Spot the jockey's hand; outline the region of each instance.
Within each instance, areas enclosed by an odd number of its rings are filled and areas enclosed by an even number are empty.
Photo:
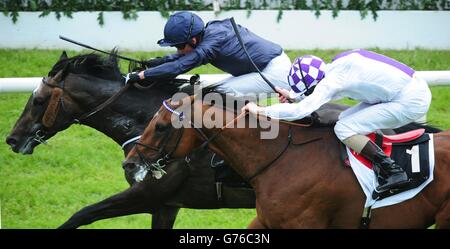
[[[292,101],[289,97],[289,91],[278,87],[275,87],[275,88],[279,95],[279,99],[280,103],[285,103],[292,102]]]
[[[250,114],[251,113],[256,116],[258,113],[262,113],[264,109],[264,108],[259,106],[253,102],[251,102],[247,104],[241,109],[241,112],[246,112],[247,110]]]
[[[144,62],[144,63],[146,66],[146,67],[150,68],[158,66],[165,63],[165,59],[164,59],[161,57],[158,57],[151,59]]]
[[[132,73],[128,73],[125,78],[125,84],[132,84],[138,82],[142,79],[140,75],[142,73],[133,72]],[[143,76],[143,73],[142,74]]]

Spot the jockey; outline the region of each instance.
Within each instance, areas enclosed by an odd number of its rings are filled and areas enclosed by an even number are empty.
[[[320,58],[310,55],[301,56],[295,60],[288,75],[291,91],[278,89],[281,94],[280,99],[283,103],[261,108],[254,103],[248,103],[241,111],[248,111],[254,114],[261,114],[275,119],[296,120],[301,119],[310,114],[329,101],[346,97],[360,101],[360,103],[342,112],[334,128],[337,137],[346,145],[372,162],[379,184],[376,190],[382,192],[394,188],[400,187],[409,181],[406,172],[400,167],[375,144],[365,136],[379,129],[392,129],[400,127],[423,117],[428,111],[431,100],[431,92],[426,82],[415,74],[414,70],[395,60],[379,54],[360,49],[339,53],[328,66]],[[301,102],[292,104],[286,103],[288,99]]]
[[[269,93],[273,91],[258,74],[244,52],[233,30],[232,25],[229,19],[212,21],[205,25],[201,18],[192,12],[182,11],[171,15],[164,28],[164,39],[159,40],[158,44],[163,47],[169,46],[177,48],[177,53],[154,59],[147,63],[152,67],[143,71],[127,74],[127,83],[132,83],[144,79],[173,78],[194,68],[209,63],[233,76],[218,83],[217,91],[224,93],[232,93],[238,95],[246,95],[252,93]],[[285,78],[280,79],[279,75],[287,75],[291,62],[280,46],[258,36],[242,26],[237,26],[250,55],[258,67],[273,84],[283,89],[289,89],[289,85]]]

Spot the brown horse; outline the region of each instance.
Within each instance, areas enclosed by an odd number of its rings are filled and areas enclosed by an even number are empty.
[[[240,175],[249,180],[256,193],[256,202],[257,216],[248,227],[253,228],[358,228],[364,207],[365,196],[350,168],[344,167],[339,154],[339,142],[335,136],[332,127],[295,127],[286,123],[280,123],[278,136],[274,139],[260,139],[262,123],[256,128],[218,128],[211,125],[212,120],[202,119],[201,123],[193,119],[194,114],[186,115],[183,122],[189,124],[183,128],[176,128],[172,125],[175,121],[173,112],[168,109],[177,110],[176,114],[182,115],[200,110],[202,114],[220,111],[222,107],[205,104],[191,96],[177,103],[166,102],[166,107],[162,107],[149,124],[141,138],[140,142],[128,155],[124,164],[141,164],[155,161],[167,155],[173,158],[184,157],[201,145],[208,146],[214,151],[225,158]],[[429,185],[413,198],[398,204],[379,208],[373,210],[370,228],[426,228],[433,224],[438,228],[450,228],[450,130],[434,134],[435,160],[434,179]],[[223,115],[237,115],[228,110]],[[253,117],[244,117],[246,122]]]

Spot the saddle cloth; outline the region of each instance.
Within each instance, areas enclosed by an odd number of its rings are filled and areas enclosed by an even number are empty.
[[[387,155],[391,157],[395,162],[405,170],[411,180],[409,184],[404,188],[393,193],[388,191],[381,193],[377,193],[374,189],[378,186],[378,182],[372,169],[372,164],[362,156],[347,147],[346,146],[347,158],[343,161],[351,167],[356,176],[358,181],[366,196],[365,207],[377,208],[396,204],[412,198],[416,195],[433,180],[434,162],[434,151],[433,134],[428,134],[424,133],[424,128],[392,136],[387,136],[374,133],[366,135],[373,141],[379,145]]]

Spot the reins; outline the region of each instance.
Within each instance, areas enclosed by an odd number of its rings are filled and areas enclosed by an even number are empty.
[[[57,117],[60,110],[60,103],[64,112],[68,113],[67,108],[66,110],[64,99],[65,81],[64,79],[56,83],[57,84],[47,82],[47,78],[43,78],[42,83],[51,88],[52,88],[51,96],[49,102],[42,118],[42,125],[48,130],[53,127]],[[126,85],[113,95],[104,102],[88,112],[83,114],[77,118],[74,118],[66,123],[70,124],[74,123],[81,124],[81,122],[102,110],[109,105],[119,98],[130,86],[130,84],[126,84]],[[36,134],[34,139],[40,143],[46,143],[45,139],[44,139],[46,131],[42,130],[38,130]],[[62,77],[63,71],[62,69],[53,77],[50,79],[53,81]],[[157,83],[153,83],[153,85]]]
[[[284,153],[288,148],[292,141],[292,131],[291,126],[289,126],[288,135],[288,141],[282,151],[272,160],[265,165],[266,166],[261,167],[254,173],[248,177],[245,178],[246,181],[249,182],[257,176],[259,175],[266,170],[271,166],[272,166],[274,162],[278,160]]]
[[[161,142],[161,146],[157,147],[150,145],[144,144],[140,142],[136,141],[134,142],[136,151],[140,159],[143,163],[145,168],[141,169],[146,172],[150,170],[155,175],[156,171],[159,179],[163,175],[168,173],[163,169],[166,165],[172,161],[180,160],[182,159],[172,159],[172,154],[176,151],[184,133],[184,129],[182,127],[177,135],[175,145],[172,150],[166,153],[163,151],[171,139],[170,133],[168,133],[163,137],[163,141]],[[157,152],[157,155],[151,158],[147,158],[144,154],[137,146],[141,146],[152,150]],[[184,160],[187,162],[190,160],[186,157]],[[135,179],[138,181],[144,180],[140,179],[141,180]]]
[[[120,97],[130,86],[130,84],[126,84],[126,85],[113,95],[104,102],[96,107],[92,110],[80,116],[79,118],[73,120],[77,123],[81,123],[84,120],[90,117],[103,109],[112,103]]]
[[[49,103],[45,112],[42,119],[42,123],[47,130],[53,126],[57,116],[59,112],[59,102],[66,113],[67,111],[64,102],[64,93],[65,87],[64,80],[60,81],[57,85],[48,83],[44,77],[43,82],[44,84],[52,88],[52,93],[50,98]],[[104,102],[88,112],[83,114],[77,118],[70,121],[70,123],[76,123],[80,124],[81,122],[102,110],[109,105],[119,98],[131,85],[127,84],[118,91]]]
[[[160,162],[162,161],[164,167],[173,154],[177,150],[184,132],[184,126],[180,130],[175,146],[169,153],[164,154],[164,149],[170,140],[168,135],[163,138],[162,146],[158,148],[150,145],[146,145],[136,141],[136,144],[153,150],[159,152],[154,158],[147,159],[143,153],[136,147],[137,154],[149,170],[154,165],[147,160],[156,160],[156,166],[161,166]],[[289,125],[288,135],[286,144],[278,155],[264,166],[258,168],[255,173],[252,174],[248,177],[243,178],[248,182],[250,181],[272,166],[274,162],[278,160],[283,155],[290,145],[303,145],[320,140],[322,138],[313,139],[300,144],[292,144],[292,126],[303,127],[311,127],[314,122],[312,121],[308,124],[302,124],[281,120],[280,122]],[[201,128],[197,128],[191,120],[188,121],[191,128],[195,130],[204,141],[198,148],[193,150],[203,149],[220,134],[227,128],[238,121],[240,119],[247,116],[248,112],[243,112],[236,116],[234,119],[227,123],[216,133],[209,137],[207,135]],[[165,99],[162,104],[167,110],[173,114],[177,115],[181,122],[184,118],[184,113],[176,111]],[[187,155],[186,160],[187,162],[189,157]]]
[[[53,126],[57,116],[59,112],[59,104],[61,103],[62,108],[66,113],[68,112],[65,106],[64,101],[65,79],[56,84],[51,84],[47,82],[45,77],[42,82],[46,85],[52,88],[52,93],[50,98],[49,103],[45,112],[42,119],[42,123],[45,128],[49,129]],[[77,118],[73,118],[73,120],[69,121],[70,124],[74,123],[81,124],[85,120],[94,115],[108,106],[114,102],[126,91],[130,88],[131,84],[127,84],[102,103],[86,113],[83,114]],[[158,83],[154,82],[144,88],[147,90],[151,88]],[[53,77],[54,78],[59,78],[62,74],[62,70]],[[139,84],[135,83],[134,86],[139,87]],[[187,82],[187,80],[179,79]]]

